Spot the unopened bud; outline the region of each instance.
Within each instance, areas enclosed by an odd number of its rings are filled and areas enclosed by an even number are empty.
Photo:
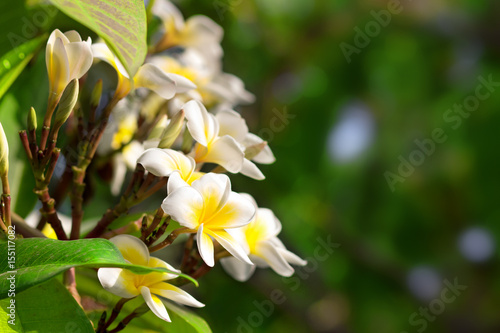
[[[184,110],[181,110],[172,117],[170,122],[163,133],[158,147],[161,148],[170,148],[173,144],[181,132],[184,122]]]
[[[256,156],[267,146],[267,142],[265,141],[261,141],[263,142],[250,146],[246,147],[245,152],[245,158],[249,160],[253,159]]]
[[[9,167],[8,157],[9,153],[9,149],[7,139],[1,123],[0,124],[0,178],[3,178],[2,179],[7,175]]]
[[[64,124],[70,115],[77,101],[79,92],[79,85],[77,79],[73,79],[68,85],[64,91],[60,100],[58,108],[55,117],[55,121],[54,128],[60,128]]]
[[[102,93],[102,87],[103,83],[102,79],[99,79],[96,83],[92,92],[90,102],[90,107],[93,108],[97,109],[97,108],[99,105]]]
[[[37,118],[35,109],[32,106],[29,113],[28,112],[27,123],[27,127],[29,131],[36,131],[37,127]]]
[[[167,115],[163,115],[157,123],[155,124],[148,137],[148,140],[160,140],[167,124]]]

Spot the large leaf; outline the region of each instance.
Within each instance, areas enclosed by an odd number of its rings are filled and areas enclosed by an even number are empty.
[[[152,268],[128,264],[113,243],[104,239],[88,239],[69,241],[61,241],[49,239],[31,238],[15,241],[15,264],[8,261],[8,256],[4,255],[0,260],[0,285],[0,299],[6,297],[9,284],[7,279],[13,270],[17,271],[16,276],[16,290],[19,292],[35,285],[39,284],[72,267],[118,267],[128,269],[138,274],[146,274],[152,272],[172,272],[164,268]],[[12,242],[2,242],[0,246],[0,253],[8,254],[8,244],[12,245]],[[188,278],[196,284],[198,282],[185,275],[181,275]]]
[[[0,59],[0,98],[4,95],[7,90],[19,75],[31,59],[37,50],[46,40],[47,36],[44,35],[27,42],[3,55]]]
[[[92,325],[82,309],[61,283],[54,278],[44,283],[31,288],[15,295],[15,326],[9,324],[10,317],[8,317],[7,308],[11,304],[9,298],[0,301],[0,312],[1,316],[0,327],[0,332],[36,332],[40,333],[71,332],[89,333],[94,332]]]
[[[146,41],[147,35],[145,6],[143,0],[50,0],[55,6],[67,15],[96,32],[107,43],[110,48],[118,57],[131,77],[136,73],[139,67],[144,61],[147,51],[147,46]]]

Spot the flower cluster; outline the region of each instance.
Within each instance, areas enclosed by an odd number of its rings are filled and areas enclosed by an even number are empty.
[[[102,237],[110,239],[129,264],[166,270],[141,275],[122,268],[101,267],[97,277],[106,290],[125,299],[141,296],[154,314],[163,320],[171,321],[162,300],[169,299],[182,304],[197,307],[204,306],[180,288],[186,275],[198,279],[219,261],[229,274],[241,282],[249,279],[256,267],[270,267],[280,275],[289,276],[295,272],[291,265],[306,265],[305,261],[289,251],[277,237],[281,230],[281,224],[270,209],[260,208],[249,194],[233,192],[228,174],[240,174],[262,181],[265,177],[257,165],[274,163],[275,158],[267,143],[249,130],[244,118],[235,109],[238,105],[252,103],[254,98],[237,76],[222,72],[222,28],[206,16],[194,16],[186,20],[175,6],[166,0],[156,0],[151,11],[162,23],[160,29],[154,33],[146,61],[132,77],[117,57],[104,42],[83,41],[77,32],[52,31],[46,47],[46,61],[50,92],[40,142],[36,139],[36,112],[32,110],[24,147],[38,178],[36,191],[42,203],[42,212],[59,239],[68,239],[48,192],[48,186],[60,151],[56,146],[59,129],[68,121],[68,132],[75,131],[75,135],[67,140],[79,141],[77,163],[65,158],[73,176],[71,197],[72,213],[72,227],[69,239],[79,239],[84,210],[82,206],[86,172],[95,156],[99,156],[100,165],[110,165],[113,174],[110,187],[113,194],[121,194],[120,204],[108,211],[85,237],[90,238]],[[162,200],[158,200],[156,212],[144,212],[142,219],[116,229],[109,227],[116,218],[127,213],[129,209],[153,195],[158,199],[163,190]],[[188,234],[180,270],[149,254],[169,246],[180,234]],[[80,95],[79,79],[87,74],[99,80],[80,80],[89,87],[87,100]],[[83,108],[88,105],[89,110],[70,116],[73,108]],[[117,74],[111,79],[106,73]],[[51,122],[55,111],[55,124]]]

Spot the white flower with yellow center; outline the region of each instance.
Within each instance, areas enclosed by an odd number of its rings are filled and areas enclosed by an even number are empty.
[[[202,258],[207,265],[211,267],[215,265],[213,238],[233,256],[251,266],[252,264],[241,245],[229,234],[228,230],[241,227],[249,223],[255,214],[255,208],[252,203],[242,196],[232,191],[229,179],[226,175],[209,173],[194,181],[190,187],[180,178],[179,173],[173,173],[169,180],[169,194],[162,204],[162,209],[181,225],[195,231],[198,249]]]
[[[266,208],[258,208],[254,220],[247,225],[239,229],[232,231],[231,234],[242,243],[243,243],[250,259],[259,267],[271,267],[276,273],[287,277],[292,275],[294,271],[290,264],[305,266],[307,262],[285,248],[284,244],[277,237],[281,230],[281,224],[272,211]],[[238,281],[244,281],[248,280],[255,270],[255,266],[246,264],[233,258],[221,258],[221,264],[225,270]],[[256,208],[257,206],[253,198],[247,194],[240,194],[255,205]]]
[[[129,92],[135,88],[142,87],[149,89],[153,91],[165,99],[170,99],[177,93],[184,93],[197,87],[188,79],[180,75],[167,73],[156,66],[148,63],[141,66],[133,78],[131,79],[123,66],[119,60],[111,51],[105,43],[97,43],[91,46],[94,57],[106,62],[112,66],[116,70],[118,77],[118,82],[114,98],[121,99],[126,96]]]
[[[148,61],[156,65],[168,73],[175,73],[189,78],[197,87],[197,89],[188,93],[192,97],[189,99],[196,99],[201,101],[208,107],[213,107],[222,105],[226,105],[230,108],[240,104],[247,104],[251,103],[255,100],[255,96],[246,90],[243,81],[234,75],[222,72],[222,65],[220,61],[210,61],[199,51],[195,49],[187,49],[180,53],[176,53],[172,55],[156,55],[151,57]],[[174,101],[182,96],[177,94],[169,103],[169,108]],[[177,111],[182,104],[176,103]]]
[[[182,14],[170,1],[162,0],[156,0],[151,11],[163,21],[163,36],[156,42],[155,51],[159,52],[174,46],[180,46],[194,48],[202,52],[208,59],[221,59],[223,52],[220,43],[223,37],[223,29],[211,19],[202,15],[196,15],[189,18],[185,21]]]
[[[141,295],[150,309],[155,315],[164,320],[170,322],[170,318],[164,305],[159,297],[167,298],[178,303],[194,307],[201,307],[205,306],[183,290],[166,282],[164,282],[179,276],[175,274],[155,272],[142,275],[133,273],[125,269],[117,268],[100,268],[98,271],[98,277],[100,282],[104,289],[120,297],[127,298],[132,298]],[[144,243],[137,238],[130,235],[120,235],[109,239],[120,251],[127,262],[131,264],[155,268],[165,268],[180,274],[180,272],[165,262],[155,257],[150,257],[148,249]]]
[[[197,163],[215,163],[220,165],[230,172],[235,173],[239,172],[243,166],[244,158],[244,152],[241,147],[234,138],[228,135],[219,136],[219,124],[215,116],[209,113],[203,105],[198,101],[192,100],[185,104],[183,107],[187,121],[187,127],[192,137],[197,141],[191,154]]]
[[[49,81],[49,102],[54,103],[58,101],[69,82],[75,79],[79,79],[88,71],[92,64],[93,58],[91,47],[91,41],[90,36],[87,41],[82,41],[80,35],[75,31],[70,31],[63,33],[57,29],[50,34],[46,48],[46,64]]]

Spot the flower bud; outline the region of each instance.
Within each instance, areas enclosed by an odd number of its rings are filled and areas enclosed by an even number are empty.
[[[173,144],[179,135],[182,129],[184,122],[184,110],[181,110],[172,117],[170,122],[163,133],[158,148],[170,148]]]
[[[80,35],[75,31],[69,31],[63,34],[62,32],[56,29],[51,34],[47,43],[46,50],[46,63],[49,80],[50,99],[54,101],[58,100],[67,84],[73,79],[78,79],[86,73],[92,65],[93,59],[91,48],[91,41],[90,37],[87,41],[82,41]]]
[[[7,175],[9,167],[8,157],[9,153],[9,149],[7,139],[1,123],[0,124],[0,178],[3,178],[2,179]]]
[[[59,128],[63,125],[70,115],[77,101],[79,92],[79,84],[77,79],[73,79],[68,85],[64,91],[61,98],[55,117],[55,122],[54,127]]]
[[[90,103],[90,107],[96,109],[99,105],[102,93],[102,87],[103,83],[102,79],[99,79],[96,83],[91,94]]]
[[[148,137],[148,140],[156,140],[154,139],[160,140],[167,124],[168,124],[167,115],[163,115],[156,124],[151,131]]]
[[[36,131],[37,127],[37,117],[35,109],[32,106],[28,114],[27,123],[27,127],[29,131]]]

